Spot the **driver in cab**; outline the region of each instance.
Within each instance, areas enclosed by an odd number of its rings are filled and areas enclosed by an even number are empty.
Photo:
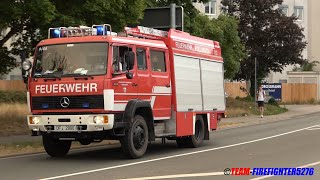
[[[153,56],[152,55],[151,60],[152,71],[165,72],[165,68],[164,61],[159,59],[159,57],[157,56]]]

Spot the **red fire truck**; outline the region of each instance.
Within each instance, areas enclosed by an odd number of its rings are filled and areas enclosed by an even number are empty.
[[[37,45],[33,62],[27,61],[23,62],[23,69],[30,73],[27,78],[28,88],[27,96],[31,115],[27,117],[28,124],[33,136],[41,135],[46,153],[53,157],[65,156],[69,151],[72,141],[78,141],[83,145],[104,140],[119,140],[125,154],[132,158],[139,158],[145,154],[149,142],[159,138],[177,141],[178,147],[199,147],[205,140],[209,140],[209,132],[217,129],[217,125],[225,111],[224,80],[223,60],[221,56],[221,50],[218,42],[192,36],[188,33],[173,29],[162,31],[146,27],[126,28],[123,32],[117,33],[112,32],[111,26],[107,24],[90,26],[49,28],[48,39],[42,41]]]

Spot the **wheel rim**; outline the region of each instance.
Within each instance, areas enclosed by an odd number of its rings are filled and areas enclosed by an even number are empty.
[[[196,140],[201,140],[201,125],[200,121],[196,121],[195,128],[195,136]]]
[[[136,150],[139,150],[144,146],[145,142],[145,133],[143,127],[140,126],[140,125],[136,125],[138,126],[134,127],[133,136],[133,143]]]

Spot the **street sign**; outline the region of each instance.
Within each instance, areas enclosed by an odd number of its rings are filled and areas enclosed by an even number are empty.
[[[280,83],[269,83],[267,84],[262,84],[262,88],[266,91],[266,94],[270,94],[268,95],[272,97],[277,101],[281,101],[282,97],[282,84]]]
[[[171,28],[171,7],[169,6],[167,7],[160,7],[146,8],[144,12],[144,17],[138,25],[142,26],[163,30],[167,30]],[[183,26],[184,17],[183,16],[184,11],[182,6],[175,6],[175,16],[175,25],[176,29],[183,31],[184,27]]]

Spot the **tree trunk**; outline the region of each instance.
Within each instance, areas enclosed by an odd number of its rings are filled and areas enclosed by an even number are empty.
[[[12,29],[8,32],[10,33],[8,33],[3,37],[4,38],[0,40],[0,46],[2,47],[12,36],[16,34],[17,31],[13,29]]]

